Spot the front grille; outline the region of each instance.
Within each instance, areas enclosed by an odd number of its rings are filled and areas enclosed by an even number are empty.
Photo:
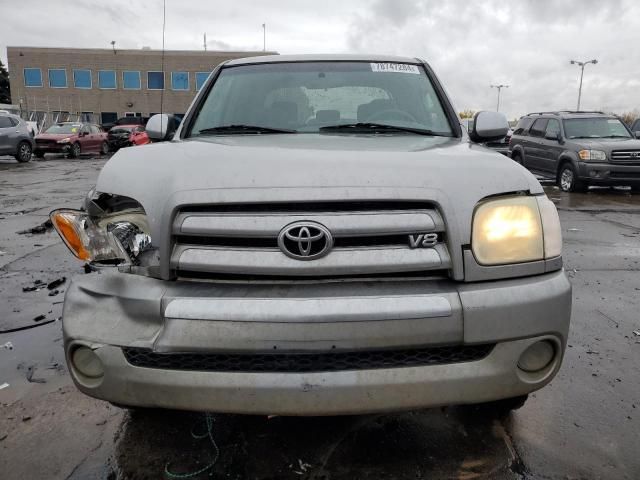
[[[221,275],[234,275],[282,277],[320,277],[400,274],[432,271],[447,272],[451,266],[444,220],[433,204],[421,202],[374,201],[370,202],[317,202],[211,205],[191,205],[182,207],[174,219],[172,226],[172,250],[169,267],[178,277],[187,278],[196,272],[214,277]],[[302,262],[280,249],[278,238],[281,231],[293,222],[310,222],[324,226],[331,234],[333,241],[331,250],[320,258]],[[428,234],[432,240],[426,246],[418,245],[416,238]],[[295,242],[284,239],[282,249],[296,247]],[[415,245],[421,248],[411,248],[410,235]]]
[[[611,152],[611,161],[614,163],[637,164],[640,165],[640,150],[619,150]]]
[[[478,345],[442,346],[395,350],[358,351],[326,353],[261,353],[257,354],[241,353],[158,353],[142,348],[122,348],[127,362],[137,367],[172,370],[214,372],[242,372],[301,373],[380,369],[438,365],[477,361],[488,356],[495,344]]]

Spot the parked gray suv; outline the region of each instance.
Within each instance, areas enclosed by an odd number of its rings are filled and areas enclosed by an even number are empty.
[[[640,141],[619,118],[599,112],[545,112],[528,114],[520,119],[510,140],[509,149],[511,158],[535,173],[555,179],[559,187],[564,191],[586,191],[589,185],[628,185],[635,191],[640,190]]]
[[[0,113],[0,155],[10,155],[15,157],[18,162],[29,162],[31,158],[34,145],[33,137],[27,123],[18,116],[10,114]]]
[[[475,143],[505,137],[507,119],[495,112],[480,112],[467,135],[436,76],[426,62],[413,58],[357,55],[317,55],[313,56],[268,56],[231,60],[214,69],[178,128],[167,114],[152,116],[146,130],[156,143],[141,148],[120,150],[106,163],[82,210],[60,209],[51,213],[52,222],[70,250],[80,259],[101,267],[101,274],[77,276],[66,291],[63,315],[64,346],[71,376],[82,392],[120,405],[257,414],[304,415],[355,414],[496,401],[509,408],[520,406],[528,393],[545,386],[559,370],[567,342],[572,290],[562,268],[560,224],[556,210],[533,175],[516,163]]]

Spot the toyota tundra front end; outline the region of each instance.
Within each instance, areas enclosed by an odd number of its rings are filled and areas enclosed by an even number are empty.
[[[86,394],[121,405],[253,414],[326,415],[389,411],[514,399],[519,400],[548,383],[560,368],[567,339],[571,309],[571,287],[562,269],[560,226],[556,209],[532,174],[505,157],[476,144],[506,134],[506,122],[496,113],[478,113],[469,139],[439,81],[427,64],[417,58],[338,56],[277,56],[235,60],[219,66],[210,76],[177,130],[170,115],[152,117],[146,130],[158,143],[139,149],[124,149],[107,162],[81,210],[59,209],[50,218],[73,254],[99,267],[100,274],[76,277],[65,295],[63,326],[67,360],[76,386]]]

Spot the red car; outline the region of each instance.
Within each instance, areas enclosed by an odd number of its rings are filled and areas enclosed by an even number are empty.
[[[64,122],[51,125],[45,132],[40,134],[35,137],[35,147],[34,154],[39,158],[43,158],[45,153],[59,153],[66,154],[72,158],[76,158],[83,154],[107,154],[109,150],[107,135],[99,126],[91,124],[72,122]]]
[[[116,125],[109,130],[108,135],[108,140],[110,151],[116,151],[120,148],[136,145],[143,145],[151,142],[143,126],[139,125]]]

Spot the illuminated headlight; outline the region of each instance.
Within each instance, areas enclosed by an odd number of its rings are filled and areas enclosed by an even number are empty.
[[[69,138],[66,138],[62,139],[58,141],[56,142],[60,144],[65,144],[70,142],[72,140]]]
[[[495,265],[521,263],[558,257],[561,253],[562,242],[559,218],[554,204],[546,196],[517,196],[481,202],[477,207],[473,219],[471,247],[477,262],[482,265]]]
[[[149,234],[149,227],[144,213],[134,211],[122,212],[96,219],[91,217],[84,211],[65,209],[59,209],[52,212],[50,216],[53,225],[66,245],[77,258],[89,262],[113,264],[136,264],[138,258],[142,253],[151,248],[151,238]]]
[[[581,160],[587,162],[607,161],[607,158],[605,151],[596,150],[580,150],[578,153]]]

